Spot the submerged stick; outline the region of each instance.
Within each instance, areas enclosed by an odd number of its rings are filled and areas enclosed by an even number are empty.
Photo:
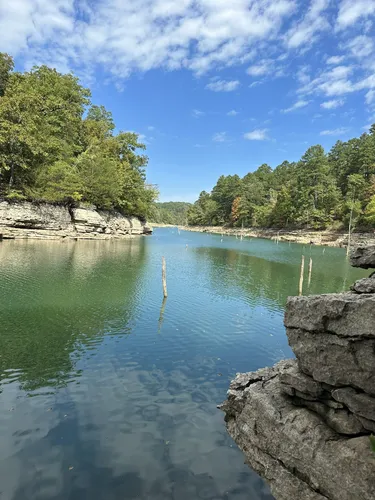
[[[300,276],[299,287],[299,294],[301,297],[303,289],[304,273],[304,267],[305,259],[304,255],[302,255],[301,268]]]
[[[310,257],[309,266],[308,284],[308,286],[310,286],[312,273],[312,266],[313,262],[312,261],[312,257]]]
[[[162,278],[163,290],[163,294],[164,298],[167,298],[168,294],[167,295],[167,291],[166,272],[166,263],[164,255],[162,258]]]
[[[167,299],[168,298],[164,297],[163,300],[160,312],[159,320],[158,325],[158,333],[160,333],[164,319],[164,315]]]

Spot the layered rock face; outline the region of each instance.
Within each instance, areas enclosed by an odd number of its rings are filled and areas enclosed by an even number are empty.
[[[277,500],[316,500],[320,499],[341,500],[370,500],[375,498],[375,454],[371,449],[369,434],[375,433],[375,275],[356,282],[349,293],[304,297],[293,297],[288,300],[285,316],[285,324],[290,345],[296,356],[295,360],[282,361],[273,367],[246,374],[239,374],[231,384],[227,399],[221,407],[226,414],[227,429],[244,453],[250,466],[270,483],[271,490]],[[356,249],[352,257],[352,265],[365,268],[375,268],[375,246]]]
[[[28,202],[16,203],[10,203],[3,200],[0,204],[0,238],[35,238],[54,239],[59,238],[102,239],[126,237],[152,233],[152,228],[136,218],[127,218],[117,212],[100,211],[93,208],[76,208],[70,210],[66,207],[46,204],[36,204]]]

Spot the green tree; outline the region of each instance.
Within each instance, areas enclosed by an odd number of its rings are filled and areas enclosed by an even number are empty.
[[[9,80],[10,75],[13,70],[14,66],[14,62],[12,57],[5,53],[1,53],[0,51],[0,97],[3,97]]]
[[[82,152],[82,146],[80,142],[82,122],[82,115],[85,107],[89,102],[90,91],[79,84],[78,79],[71,75],[61,75],[56,70],[42,66],[24,74],[14,73],[10,75],[5,94],[0,100],[0,163],[1,175],[5,182],[8,182],[9,188],[28,186],[38,174],[37,170],[51,165],[57,161],[62,160],[66,161]]]

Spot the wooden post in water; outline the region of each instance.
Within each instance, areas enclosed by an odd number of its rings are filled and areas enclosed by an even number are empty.
[[[166,272],[166,263],[164,255],[162,258],[162,278],[163,290],[163,294],[164,298],[167,298],[167,291]]]
[[[313,262],[312,261],[312,257],[310,257],[309,266],[308,284],[308,286],[310,286],[312,274],[312,266]]]
[[[164,315],[167,299],[168,298],[164,297],[163,300],[160,312],[159,320],[158,325],[158,333],[162,332],[161,331],[162,326],[164,319]]]
[[[299,287],[299,295],[301,296],[303,291],[303,287],[304,273],[304,265],[305,259],[304,255],[302,255],[301,268],[300,276]]]

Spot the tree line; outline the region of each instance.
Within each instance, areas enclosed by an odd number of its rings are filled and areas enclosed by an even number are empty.
[[[150,215],[150,221],[152,222],[165,224],[178,225],[187,225],[187,213],[190,207],[191,207],[191,203],[181,202],[160,202],[154,204],[153,208]]]
[[[193,225],[222,225],[287,228],[292,227],[320,229],[328,228],[339,229],[348,226],[350,220],[352,228],[367,229],[375,227],[375,124],[369,132],[345,142],[338,141],[327,154],[321,145],[316,145],[309,148],[298,162],[285,161],[273,169],[267,164],[261,165],[256,171],[248,173],[242,179],[237,175],[220,176],[211,193],[201,192],[199,198],[188,211],[188,224]]]
[[[32,200],[71,204],[81,203],[94,204],[97,208],[118,210],[125,214],[144,218],[148,216],[157,196],[156,190],[146,184],[145,169],[149,160],[143,152],[146,146],[139,141],[138,134],[129,132],[116,132],[112,114],[104,108],[90,103],[91,91],[81,85],[78,78],[71,74],[62,74],[53,69],[43,65],[22,73],[14,71],[13,57],[0,52],[0,197],[10,200]]]

